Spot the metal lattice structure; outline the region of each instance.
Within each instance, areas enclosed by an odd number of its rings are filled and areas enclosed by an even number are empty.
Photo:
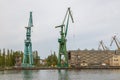
[[[120,43],[116,36],[113,36],[112,39],[110,46],[112,46],[113,40],[115,42],[118,49],[119,51],[120,49]]]
[[[68,56],[67,52],[66,43],[67,40],[66,39],[68,28],[69,21],[69,17],[71,17],[72,21],[72,23],[73,21],[74,23],[73,18],[69,7],[67,11],[64,19],[62,25],[58,26],[56,26],[56,28],[60,27],[61,29],[60,33],[61,37],[61,38],[58,39],[59,44],[59,48],[58,61],[58,67],[68,67]],[[67,22],[66,25],[65,24],[65,20]],[[66,20],[67,17],[67,21]],[[63,55],[63,59],[62,57]]]
[[[31,36],[31,27],[33,27],[32,13],[31,11],[30,14],[28,25],[29,26],[25,27],[27,31],[26,34],[26,38],[24,42],[25,45],[23,46],[25,46],[24,51],[23,59],[22,66],[23,67],[33,67],[33,58],[32,49]]]
[[[103,51],[109,50],[107,46],[106,48],[106,46],[102,40],[99,42],[99,45],[98,50],[105,50]],[[102,48],[103,49],[100,48],[101,46]]]

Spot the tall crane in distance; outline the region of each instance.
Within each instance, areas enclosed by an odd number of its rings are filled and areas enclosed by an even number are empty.
[[[120,43],[118,39],[117,40],[116,36],[113,36],[112,39],[110,46],[112,46],[113,41],[114,41],[119,51],[120,49]]]
[[[104,51],[109,50],[105,45],[103,41],[101,40],[99,43],[98,50],[102,50],[100,48],[101,46]]]
[[[32,48],[31,35],[31,27],[33,27],[32,13],[31,11],[30,14],[28,25],[29,26],[25,27],[27,31],[26,32],[26,38],[24,42],[25,46],[24,49],[24,53],[23,58],[22,67],[33,67],[33,59]]]
[[[58,67],[68,67],[68,54],[67,54],[66,42],[67,40],[66,41],[67,31],[68,31],[68,25],[69,25],[69,18],[71,18],[73,24],[74,22],[71,12],[70,8],[69,7],[66,13],[63,22],[61,25],[57,26],[55,28],[61,28],[60,35],[61,35],[61,38],[58,39],[58,42],[59,42],[59,54],[58,54],[58,65],[57,65]],[[63,56],[63,59],[62,59],[62,56]],[[66,21],[66,20],[68,20]],[[66,23],[66,24],[65,24]],[[64,59],[64,60],[63,59]],[[63,62],[62,62],[63,61]]]

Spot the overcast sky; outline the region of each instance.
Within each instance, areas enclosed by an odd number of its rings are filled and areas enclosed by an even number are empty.
[[[70,21],[67,38],[67,49],[69,50],[86,49],[93,49],[91,48],[97,49],[100,40],[103,40],[106,45],[107,46],[111,49],[116,49],[116,47],[114,43],[112,47],[109,46],[111,41],[111,37],[115,35],[117,35],[117,37],[120,41],[120,0],[0,0],[0,48],[3,49],[3,48],[16,50],[20,50],[24,51],[24,42],[26,31],[25,26],[27,26],[29,17],[29,12],[32,11],[33,13],[33,22],[34,26],[32,29],[32,37],[33,51],[37,49],[42,59],[46,57],[54,51],[57,53],[58,51],[58,37],[60,37],[59,33],[60,29],[55,29],[55,26],[62,24],[63,19],[65,15],[66,11],[68,7],[71,7],[72,12],[74,20],[74,23],[71,23],[71,19]]]

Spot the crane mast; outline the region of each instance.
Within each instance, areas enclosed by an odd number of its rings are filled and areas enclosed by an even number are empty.
[[[113,40],[115,42],[118,49],[119,51],[120,49],[120,45],[119,40],[115,37],[117,36],[113,36],[112,39],[110,46],[112,46]]]
[[[24,44],[25,47],[24,48],[24,53],[23,58],[22,67],[33,67],[33,59],[32,48],[31,35],[31,27],[33,27],[32,13],[31,11],[30,14],[28,25],[26,28],[25,26],[26,30],[26,38],[24,42],[25,46]]]
[[[68,56],[67,52],[66,43],[67,40],[66,39],[68,28],[69,23],[69,19],[70,17],[73,23],[74,21],[69,7],[65,15],[62,25],[57,26],[54,28],[59,28],[60,26],[61,29],[60,34],[61,36],[58,40],[59,44],[59,48],[58,61],[58,67],[68,67]],[[67,19],[67,23],[65,24],[66,19]],[[62,58],[63,55],[64,61]],[[63,62],[62,63],[62,61],[63,61]]]

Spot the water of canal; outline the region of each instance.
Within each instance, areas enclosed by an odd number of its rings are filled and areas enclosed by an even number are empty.
[[[14,71],[0,71],[0,80],[120,80],[120,70],[22,70],[20,71],[16,70],[18,71],[12,70]]]

